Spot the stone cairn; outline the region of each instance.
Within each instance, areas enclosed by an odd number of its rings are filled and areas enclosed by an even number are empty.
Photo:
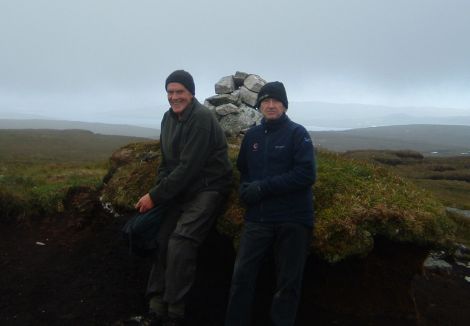
[[[266,81],[257,75],[237,71],[234,75],[223,77],[215,84],[215,95],[206,99],[204,103],[216,116],[227,136],[233,137],[243,133],[252,126],[260,123],[262,117],[261,113],[255,109],[257,97],[259,91]]]

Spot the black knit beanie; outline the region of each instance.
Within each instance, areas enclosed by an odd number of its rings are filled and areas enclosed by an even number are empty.
[[[195,95],[195,86],[193,78],[189,73],[183,70],[177,70],[173,72],[167,77],[165,85],[165,89],[167,89],[168,84],[174,82],[182,84],[192,95]]]
[[[288,101],[285,88],[282,82],[276,81],[272,82],[270,82],[265,84],[260,90],[258,94],[256,106],[259,109],[262,101],[268,98],[273,98],[278,100],[283,103],[284,106],[287,110],[288,106]]]

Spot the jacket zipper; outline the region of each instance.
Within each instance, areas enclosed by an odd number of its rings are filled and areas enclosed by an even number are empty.
[[[266,176],[268,156],[269,140],[269,134],[267,129],[265,129],[264,132],[265,136],[265,140],[264,144],[265,144],[263,151],[263,172],[262,174],[263,178]],[[263,222],[264,220],[263,215],[264,217],[264,208],[263,201],[261,201],[260,206],[260,221]]]

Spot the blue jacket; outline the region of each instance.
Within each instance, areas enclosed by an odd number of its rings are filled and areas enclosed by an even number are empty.
[[[291,222],[300,223],[310,227],[313,226],[314,215],[312,186],[316,177],[316,170],[313,144],[310,136],[304,127],[292,121],[284,114],[281,118],[273,122],[262,121],[261,125],[253,127],[248,131],[243,140],[237,162],[237,167],[241,174],[240,183],[247,182],[260,181],[262,199],[257,203],[248,206],[245,218],[249,221],[258,222]]]

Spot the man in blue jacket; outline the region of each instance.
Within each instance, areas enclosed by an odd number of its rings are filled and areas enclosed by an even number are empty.
[[[250,129],[243,139],[237,162],[237,166],[240,172],[240,197],[247,207],[245,218],[245,224],[234,269],[225,326],[250,326],[251,314],[250,310],[254,297],[255,283],[260,265],[269,252],[273,251],[276,265],[276,289],[272,301],[270,317],[273,325],[294,325],[301,289],[304,266],[311,241],[313,222],[313,201],[312,186],[315,180],[316,172],[313,143],[310,136],[304,127],[290,120],[287,116],[288,101],[284,85],[280,82],[271,82],[264,85],[258,94],[257,107],[264,116],[261,124]]]

